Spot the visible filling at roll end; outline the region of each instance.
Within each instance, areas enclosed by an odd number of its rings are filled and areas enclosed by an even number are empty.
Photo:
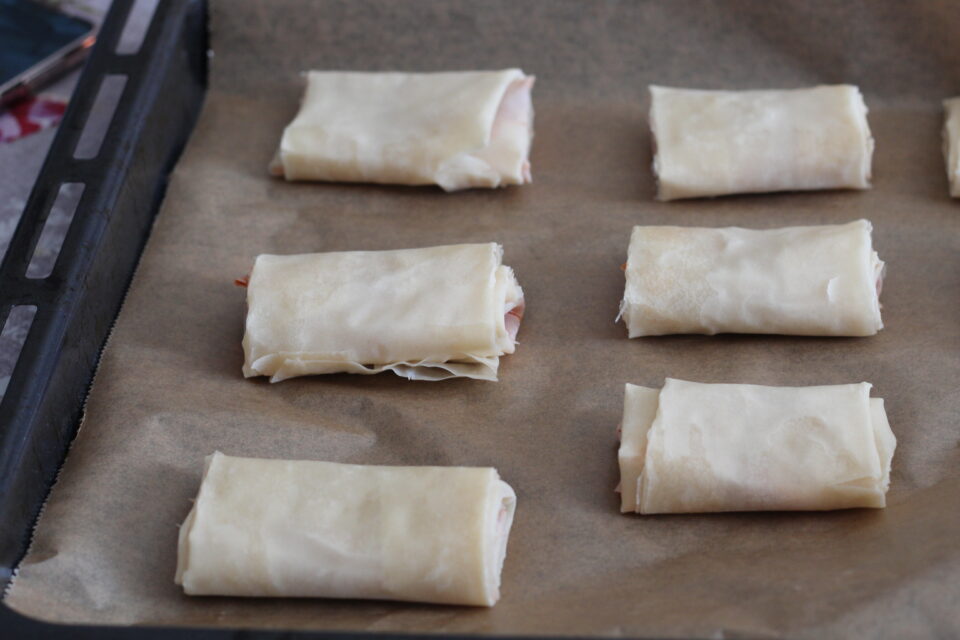
[[[855,111],[854,120],[862,137],[863,152],[861,156],[860,181],[852,185],[854,188],[865,189],[871,188],[872,170],[872,158],[875,148],[875,141],[870,130],[867,118],[868,110],[862,92],[856,86],[851,86],[850,90],[854,96],[851,100]]]
[[[455,156],[439,167],[436,178],[437,184],[447,192],[473,187],[499,187],[509,185],[520,185],[532,182],[529,153],[533,136],[533,109],[531,93],[535,80],[535,76],[522,76],[512,81],[507,87],[499,104],[491,126],[489,142],[482,148]]]
[[[503,354],[512,354],[516,350],[517,336],[525,309],[524,294],[511,267],[504,265],[500,265],[497,270],[497,276],[498,284],[502,282],[504,299],[502,307],[503,311],[503,322],[497,326],[498,344]]]
[[[486,161],[501,174],[503,184],[524,184],[532,182],[531,168],[528,156],[533,134],[533,109],[531,93],[535,80],[535,76],[525,76],[514,81],[508,86],[500,103],[493,123],[490,143],[475,155]]]
[[[960,197],[960,97],[946,99],[943,103],[945,111],[945,122],[943,130],[943,150],[951,197]]]
[[[268,174],[274,177],[285,177],[285,173],[284,166],[280,150],[278,150],[273,157],[268,166]]]
[[[499,600],[500,594],[499,589],[501,581],[501,575],[506,556],[508,540],[516,505],[516,495],[512,488],[504,481],[498,479],[495,491],[497,496],[491,502],[491,506],[494,511],[490,520],[489,542],[487,549],[490,553],[485,555],[486,592],[487,606],[492,606]]]

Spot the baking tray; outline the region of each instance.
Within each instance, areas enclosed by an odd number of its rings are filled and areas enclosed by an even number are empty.
[[[120,307],[165,192],[168,175],[178,159],[200,111],[206,86],[207,62],[207,17],[205,0],[163,0],[158,6],[138,53],[123,56],[114,52],[136,0],[114,0],[92,53],[44,163],[0,267],[0,328],[15,306],[32,305],[38,308],[0,407],[0,587],[6,589],[28,547],[33,527],[79,425],[85,400],[101,352]],[[58,625],[27,618],[0,603],[0,637],[9,638],[61,639],[142,638],[221,640],[232,638],[267,640],[286,638],[345,638],[363,634],[216,629]],[[27,270],[53,204],[64,183],[80,183],[85,186],[52,272],[45,278],[27,278]],[[126,77],[122,93],[94,158],[74,158],[105,77]],[[384,640],[406,637],[393,634],[375,634]]]
[[[581,306],[591,313],[572,314],[569,322],[560,325],[560,336],[582,336],[586,326],[607,327],[597,332],[607,341],[600,345],[608,356],[617,356],[603,361],[609,384],[591,393],[591,403],[582,408],[586,410],[573,416],[588,420],[592,430],[581,428],[574,419],[564,423],[569,430],[562,437],[568,451],[589,444],[591,451],[603,448],[602,455],[582,457],[582,467],[598,478],[602,476],[610,482],[589,483],[589,487],[577,494],[574,506],[590,505],[590,510],[602,512],[606,526],[658,529],[659,536],[682,535],[690,531],[694,519],[680,517],[675,518],[643,519],[642,523],[606,509],[602,500],[612,502],[613,468],[615,465],[611,426],[615,424],[616,400],[619,400],[623,380],[651,383],[653,377],[666,373],[683,375],[676,363],[686,367],[689,376],[690,372],[701,372],[705,364],[716,361],[718,356],[724,357],[724,369],[712,372],[715,380],[732,372],[748,376],[742,365],[763,349],[763,358],[757,358],[750,376],[771,375],[771,382],[820,383],[825,372],[833,377],[829,381],[850,381],[836,379],[841,373],[837,363],[843,357],[867,356],[866,367],[856,367],[856,374],[873,380],[876,373],[882,378],[880,388],[884,391],[913,384],[913,393],[900,394],[904,399],[917,397],[919,386],[917,381],[889,371],[893,363],[899,371],[906,358],[892,359],[889,356],[896,355],[884,349],[884,345],[891,345],[891,339],[905,335],[903,328],[908,325],[907,309],[937,311],[938,326],[943,325],[944,319],[957,319],[953,313],[947,313],[943,305],[906,305],[911,300],[908,289],[918,290],[925,283],[938,283],[939,299],[949,299],[960,283],[947,272],[934,270],[930,261],[908,263],[910,238],[931,237],[932,232],[950,230],[949,201],[943,191],[942,161],[939,158],[936,144],[940,113],[934,113],[934,97],[946,95],[943,91],[952,90],[960,78],[948,72],[946,81],[930,77],[933,73],[944,73],[937,63],[937,55],[946,58],[956,48],[943,46],[942,34],[930,25],[953,24],[949,20],[919,20],[909,30],[914,37],[910,40],[897,29],[892,30],[904,39],[904,46],[898,47],[898,40],[883,48],[883,59],[904,56],[910,63],[890,68],[885,65],[881,70],[883,78],[890,77],[896,89],[886,92],[897,100],[913,100],[904,112],[877,112],[877,131],[879,140],[896,139],[896,129],[917,128],[910,144],[900,148],[881,143],[877,159],[878,189],[864,194],[807,194],[805,195],[747,197],[687,204],[661,205],[649,201],[652,191],[646,141],[643,102],[638,95],[656,70],[656,81],[679,83],[681,80],[697,87],[721,79],[738,88],[773,82],[861,81],[868,88],[872,84],[864,72],[864,60],[844,57],[851,44],[834,38],[829,46],[805,49],[802,41],[787,47],[800,62],[792,67],[793,73],[785,80],[779,66],[784,62],[776,55],[758,60],[759,69],[733,73],[731,65],[736,65],[743,59],[743,52],[753,50],[749,38],[757,36],[750,29],[737,30],[742,22],[749,23],[751,13],[737,14],[737,5],[745,4],[747,10],[758,3],[730,3],[730,9],[721,19],[704,20],[699,10],[710,5],[696,3],[646,3],[601,2],[581,5],[573,2],[549,2],[523,4],[520,9],[529,9],[533,17],[522,22],[530,27],[539,16],[543,25],[543,40],[527,42],[522,46],[555,55],[562,60],[556,65],[528,64],[528,56],[523,57],[523,66],[541,76],[541,85],[538,87],[538,142],[534,151],[535,166],[540,167],[537,174],[538,183],[522,189],[498,194],[477,191],[448,197],[438,198],[431,191],[403,191],[389,188],[329,187],[318,192],[329,198],[332,194],[346,198],[362,191],[365,197],[376,197],[392,206],[401,197],[409,207],[414,202],[433,207],[447,208],[451,203],[463,203],[465,206],[487,203],[512,204],[516,208],[525,201],[527,206],[522,207],[527,216],[524,221],[553,222],[554,216],[546,215],[551,204],[559,210],[568,204],[560,201],[573,175],[580,185],[593,187],[591,203],[602,210],[603,217],[583,219],[584,227],[607,223],[603,236],[612,240],[581,245],[571,241],[571,234],[557,236],[567,240],[566,247],[577,249],[573,254],[582,262],[577,271],[586,270],[587,276],[580,280],[579,275],[565,265],[548,264],[572,283],[602,282],[602,288],[593,290]],[[621,251],[625,247],[626,235],[621,242],[616,234],[629,229],[629,223],[680,220],[685,223],[720,225],[754,220],[754,223],[767,226],[816,222],[846,221],[853,212],[868,211],[877,200],[905,195],[922,195],[924,200],[940,202],[935,215],[895,218],[888,211],[883,225],[878,225],[878,245],[884,258],[888,258],[892,266],[889,293],[884,298],[890,302],[888,315],[890,329],[871,341],[829,340],[830,349],[811,349],[811,346],[828,344],[826,340],[796,340],[787,338],[725,337],[725,338],[678,337],[652,341],[627,341],[623,338],[622,328],[614,326],[610,321],[615,313],[617,295],[623,290],[617,269]],[[451,53],[464,55],[464,63],[475,60],[465,56],[475,48],[475,41],[463,36],[471,27],[470,17],[476,17],[477,41],[495,41],[516,31],[511,31],[511,15],[506,2],[493,3],[482,21],[465,2],[446,1],[422,10],[428,15],[405,16],[409,20],[427,18],[427,22],[446,29],[436,29],[433,36],[424,34],[418,38],[423,43],[418,47],[399,47],[410,42],[400,37],[413,31],[403,29],[401,22],[406,13],[401,9],[386,10],[392,3],[332,2],[321,14],[320,33],[325,46],[312,53],[315,58],[304,63],[299,51],[292,51],[280,73],[275,73],[275,60],[263,57],[264,48],[273,46],[264,21],[244,19],[243,37],[236,40],[242,44],[243,64],[233,66],[234,74],[228,77],[212,74],[210,97],[207,105],[207,115],[216,104],[219,83],[232,93],[234,89],[255,85],[257,91],[269,96],[271,109],[260,112],[224,109],[231,114],[230,125],[216,131],[217,139],[229,141],[226,152],[217,157],[214,164],[218,172],[221,167],[236,169],[234,156],[257,186],[266,183],[271,191],[310,192],[311,207],[314,206],[313,193],[318,190],[290,186],[279,182],[268,182],[262,168],[275,148],[275,136],[281,125],[281,119],[294,113],[297,89],[293,81],[304,64],[340,69],[349,65],[356,65],[357,39],[363,34],[366,43],[377,46],[380,40],[386,41],[380,50],[382,58],[371,56],[366,62],[408,68],[423,64],[441,64],[425,53],[444,50],[437,45],[446,42],[445,37],[457,45]],[[164,206],[168,208],[159,220],[155,236],[144,255],[137,280],[150,282],[149,294],[135,284],[130,293],[131,301],[119,323],[98,384],[100,391],[110,372],[112,359],[123,342],[125,328],[130,328],[128,313],[137,308],[144,295],[154,296],[157,271],[170,275],[171,280],[181,279],[183,283],[160,280],[166,286],[180,286],[178,298],[191,302],[203,298],[189,294],[214,288],[201,286],[205,282],[196,277],[184,277],[187,274],[164,269],[167,265],[157,265],[155,258],[158,242],[171,229],[170,214],[174,204],[184,201],[183,189],[173,188]],[[918,510],[922,507],[921,501],[916,500],[917,482],[910,483],[909,477],[898,478],[892,496],[901,503],[881,514],[838,513],[813,518],[798,516],[758,516],[752,529],[755,538],[776,528],[792,528],[805,522],[815,522],[820,527],[874,516],[876,519],[896,511],[897,506],[902,506],[905,491],[914,490],[909,503]],[[554,254],[553,238],[546,238],[543,242],[529,242],[527,248],[540,250],[540,253],[525,250],[520,243],[521,237],[511,243],[511,263],[523,274],[522,281],[541,302],[538,304],[549,307],[556,287],[549,286],[545,275],[550,269],[533,264],[548,253]],[[269,394],[279,401],[300,389],[331,387],[330,393],[310,395],[321,400],[334,398],[342,390],[344,396],[371,388],[379,389],[372,399],[386,401],[392,389],[407,389],[401,386],[401,381],[386,378],[369,379],[359,383],[355,378],[341,385],[334,379],[292,381],[270,391]],[[834,10],[831,21],[847,28],[866,23],[858,31],[861,43],[877,27],[878,21],[863,20],[876,14],[881,23],[885,19],[895,25],[912,22],[895,12],[891,3],[831,4]],[[676,47],[666,47],[675,53],[674,59],[699,59],[710,55],[718,61],[692,74],[666,55],[656,56],[665,44],[654,37],[639,38],[639,47],[622,47],[625,42],[633,42],[633,31],[638,25],[672,25],[672,29],[663,29],[671,34],[671,39],[679,42]],[[198,271],[209,280],[217,280],[216,296],[225,290],[234,295],[233,306],[213,305],[232,321],[239,316],[240,295],[227,284],[237,274],[228,272],[247,267],[240,259],[227,264],[218,254],[202,265],[206,268]],[[510,373],[516,381],[537,362],[535,357],[549,352],[550,344],[536,330],[543,317],[531,312],[528,339],[524,349],[505,364],[505,373]],[[790,35],[814,32],[821,25],[822,14],[806,19],[803,5],[793,6],[792,10],[778,9],[788,5],[771,4],[768,13],[752,18],[761,20],[776,20],[791,26],[787,31]],[[763,595],[755,587],[751,592],[751,584],[756,587],[759,583],[773,591],[778,586],[784,572],[771,571],[769,575],[760,576],[763,580],[752,583],[736,573],[727,573],[719,585],[723,589],[737,593],[751,593],[756,597]],[[585,126],[577,117],[596,115],[595,111],[583,108],[582,103],[591,99],[590,89],[597,89],[600,96],[616,96],[619,101],[599,113],[609,116],[603,127]],[[134,144],[138,149],[125,157],[133,159],[146,152],[168,149],[172,136],[160,137],[162,143],[147,148],[139,142],[145,134],[113,137],[105,144],[104,158],[111,144]],[[707,526],[703,530],[715,531],[726,526],[730,533],[726,541],[740,544],[743,528],[739,526],[737,516],[716,516],[702,519]],[[375,29],[350,29],[344,24],[353,15],[373,15],[388,21],[392,28],[382,33]],[[94,430],[81,434],[63,472],[64,481],[75,476],[70,475],[75,462],[89,452],[90,437],[98,432]],[[225,5],[212,3],[214,33],[224,39],[231,33],[227,19],[233,14]],[[692,588],[711,588],[717,586],[715,579],[720,573],[703,573],[695,563],[689,563],[690,579],[685,584]],[[93,429],[105,412],[101,409],[119,401],[114,395],[104,400],[105,394],[94,390],[88,407],[89,414],[98,418],[90,421]],[[334,246],[335,223],[350,224],[349,218],[343,216],[324,216],[323,233],[316,234],[309,242],[314,242],[319,238]],[[301,32],[318,39],[318,22],[290,19],[279,30],[281,33]],[[612,36],[609,42],[590,48],[590,41],[583,34],[587,27],[578,30],[580,24],[602,25]],[[923,445],[921,425],[898,433],[904,435],[903,460]],[[264,234],[260,232],[260,220],[250,226],[254,240],[250,243],[228,244],[233,252],[248,254],[254,249],[259,249]],[[231,134],[239,130],[243,119],[265,113],[270,117],[269,126],[253,127],[243,139]],[[408,238],[420,227],[431,225],[447,218],[440,217],[440,210],[418,219],[406,219],[401,234],[409,227]],[[131,199],[138,215],[148,209],[152,215],[156,185],[163,183],[146,181],[148,191],[139,201]],[[914,406],[911,402],[891,402],[891,421],[906,425]],[[597,74],[590,65],[579,65],[584,51],[614,64],[609,73]],[[757,223],[756,217],[745,217],[744,210],[752,208],[755,210],[782,204],[784,209],[777,218],[769,217]],[[202,5],[196,3],[164,3],[153,32],[160,31],[174,7],[199,6],[202,24]],[[184,177],[195,168],[190,163],[194,151],[194,143],[179,164],[173,184],[182,186]],[[177,101],[178,86],[164,90],[157,108],[158,115],[169,111]],[[697,33],[720,34],[721,55],[712,51],[695,40]],[[255,67],[259,57],[270,61],[260,66],[268,68],[272,84],[262,88],[250,68]],[[425,397],[454,394],[451,384],[418,389],[416,402]],[[943,254],[952,247],[947,241],[922,245],[936,250],[927,255],[953,265],[952,257]],[[266,397],[265,385],[246,383],[232,375],[227,390],[231,391],[240,385]],[[88,215],[113,215],[125,208],[110,203],[110,207],[93,208],[94,214],[87,214],[86,204],[77,218],[86,218]],[[222,354],[235,347],[239,339],[229,335],[218,336],[217,353]],[[492,211],[491,215],[480,220],[478,233],[500,219],[506,218],[507,209]],[[510,571],[522,567],[525,557],[530,565],[534,554],[516,553],[516,560],[510,563]],[[197,226],[189,227],[190,233],[176,234],[188,243],[194,233],[203,241],[207,238]],[[287,611],[284,607],[295,603],[260,603],[283,617]],[[485,394],[520,388],[520,385],[495,385],[482,388]],[[155,52],[159,59],[175,55],[173,48],[184,49],[184,43],[168,42],[172,49]],[[502,615],[511,605],[515,608],[522,598],[508,598],[494,611]],[[217,203],[195,203],[198,207],[186,211],[181,218],[195,220],[193,212]],[[620,160],[619,172],[607,177],[603,173],[610,165],[606,161]],[[632,91],[614,91],[609,85],[626,81],[633,89]],[[553,407],[553,414],[575,407],[576,403],[558,403]],[[102,272],[123,273],[123,281],[116,288],[121,291],[130,271],[102,269]],[[101,336],[105,336],[115,309],[106,313]],[[57,511],[57,492],[54,492],[47,515],[51,517]],[[930,345],[916,342],[910,345],[916,354],[928,352],[923,350]],[[274,0],[263,0],[258,5],[267,16]],[[590,534],[590,528],[568,527],[582,538]],[[608,257],[601,265],[598,259],[589,263],[586,258],[601,252]],[[821,359],[811,361],[809,358],[802,362],[812,366],[799,366],[792,360],[811,355]],[[635,546],[653,538],[654,536],[628,538]],[[171,83],[158,71],[149,81]],[[579,469],[571,469],[563,477],[574,477],[581,483]],[[575,615],[579,611],[573,598],[564,602]],[[232,186],[245,176],[231,174],[226,176]],[[189,400],[188,383],[175,388]],[[923,112],[919,115],[911,111],[912,105],[923,102]],[[819,544],[819,536],[813,530],[806,538],[810,542]],[[507,477],[522,475],[520,465],[515,465]],[[252,609],[258,603],[233,603],[235,607]],[[62,442],[68,441],[73,422],[63,432]],[[544,44],[567,42],[567,47],[555,49]],[[518,482],[520,490],[538,486],[529,482]],[[531,500],[525,512],[535,515],[535,502]],[[88,456],[92,460],[102,460],[110,455],[110,450],[102,451],[103,457]],[[897,554],[910,555],[910,549],[893,547]],[[584,586],[593,589],[605,583],[593,580]],[[140,377],[147,385],[157,386],[149,375]],[[362,606],[352,602],[344,606],[353,610],[354,606],[363,615]],[[361,217],[366,223],[376,224],[376,216]],[[185,506],[188,498],[187,490],[178,491]],[[609,634],[627,634],[622,628],[611,628]],[[771,351],[779,360],[773,367],[767,350]],[[596,375],[596,368],[580,372],[582,376]],[[652,54],[646,67],[636,63],[647,59],[644,52]],[[523,535],[516,535],[511,544],[524,543]],[[642,368],[634,365],[644,355],[652,356],[649,360],[644,358]],[[197,60],[204,61],[202,47],[195,52]],[[288,617],[275,624],[293,626]],[[807,31],[801,27],[791,28],[795,22],[806,23]],[[127,96],[137,95],[134,87],[127,87]],[[43,540],[45,529],[39,533],[35,547]],[[178,618],[164,619],[164,624],[176,624]],[[911,165],[901,162],[906,156],[916,161]],[[225,45],[222,51],[219,42],[216,44],[221,53],[232,51]],[[599,137],[603,145],[586,144]],[[517,534],[521,534],[525,520],[518,523]],[[43,607],[34,608],[36,615],[44,615]],[[172,552],[172,545],[160,547],[168,554]],[[568,201],[578,207],[584,206],[573,198]],[[282,439],[286,446],[295,446],[290,439]],[[657,12],[669,14],[670,20],[657,20],[664,17]],[[218,58],[219,63],[228,61],[226,54]],[[315,602],[300,603],[304,607],[313,607]],[[101,171],[113,171],[115,167],[101,167]],[[88,309],[90,305],[77,304],[76,308]],[[193,36],[201,41],[202,29]],[[725,631],[736,635],[736,626]],[[506,63],[512,63],[514,56],[506,56]],[[907,204],[915,201],[904,197],[901,201]],[[650,366],[649,363],[660,358],[660,364]],[[23,536],[29,524],[17,532]],[[583,147],[581,156],[576,153],[578,145]],[[567,100],[562,104],[556,101],[559,96]],[[543,380],[542,377],[527,377],[528,380]],[[375,425],[382,425],[383,420],[372,420]],[[190,490],[195,490],[195,483],[190,479]],[[123,215],[134,215],[128,207]],[[769,33],[760,28],[756,29],[761,35]],[[75,398],[78,407],[82,390]],[[863,536],[851,538],[856,542],[863,540]],[[582,563],[594,570],[594,563]],[[924,280],[917,277],[921,273],[928,275]],[[228,224],[235,224],[236,217],[229,219]],[[927,385],[927,388],[941,389],[937,385]],[[178,476],[168,475],[167,479],[177,480]],[[473,398],[479,407],[480,395]],[[899,531],[902,539],[907,539],[906,533]],[[225,396],[232,404],[234,395]],[[497,59],[496,64],[503,65],[504,59]],[[64,414],[51,411],[51,414],[62,417]],[[30,630],[23,632],[30,635],[38,635]],[[80,283],[98,281],[88,278]],[[376,448],[378,456],[385,447]],[[635,377],[641,372],[647,379]],[[457,394],[466,384],[457,386]],[[207,435],[209,430],[195,430]],[[94,342],[98,348],[102,337]],[[878,73],[873,74],[875,87]],[[919,94],[910,90],[920,87]],[[575,87],[575,91],[563,89],[566,87]],[[202,125],[197,134],[206,131]],[[210,193],[204,189],[195,190],[202,193]],[[130,566],[118,561],[117,566]],[[226,615],[223,620],[236,620]],[[890,570],[898,570],[895,562]],[[529,241],[534,234],[525,234]],[[446,60],[445,67],[454,63]],[[84,370],[88,379],[90,369]],[[943,379],[950,379],[951,375],[944,375]],[[420,415],[412,410],[409,415]],[[30,572],[24,568],[24,577]],[[511,406],[504,402],[498,406]],[[898,381],[907,383],[895,386]],[[195,135],[202,142],[202,135]],[[536,394],[529,394],[529,397],[536,398]],[[897,605],[894,611],[902,611]],[[98,631],[98,637],[106,631]],[[565,139],[560,133],[567,132]],[[763,527],[755,526],[763,522]]]

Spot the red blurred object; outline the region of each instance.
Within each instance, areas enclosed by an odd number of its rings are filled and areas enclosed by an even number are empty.
[[[59,123],[66,109],[66,103],[58,100],[35,96],[31,96],[13,103],[6,111],[0,111],[0,143],[10,142],[29,135],[38,131],[55,126]]]

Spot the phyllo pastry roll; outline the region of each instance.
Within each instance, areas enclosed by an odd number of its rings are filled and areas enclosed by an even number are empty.
[[[274,460],[230,457],[217,452],[208,457],[198,496],[180,531],[175,582],[189,595],[308,597],[383,599],[484,606],[493,606],[499,598],[500,577],[516,502],[515,494],[493,468],[368,466],[311,461]]]
[[[955,197],[960,197],[960,97],[955,97],[944,101],[945,117],[945,124],[943,134],[943,144],[948,178],[950,186],[950,196]]]
[[[284,131],[270,172],[290,180],[312,180],[420,185],[436,184],[448,191],[477,187],[494,187],[531,182],[528,156],[533,133],[533,113],[531,95],[534,78],[515,68],[498,71],[424,73],[308,72],[306,92],[298,114]]]
[[[691,333],[746,333],[833,336],[870,336],[882,328],[879,299],[884,265],[872,247],[870,223],[863,219],[848,224],[757,230],[738,228],[704,228],[661,226],[638,226],[633,229],[625,267],[626,283],[620,313],[627,326],[629,337]]]
[[[244,338],[244,376],[270,376],[272,382],[303,375],[342,372],[372,374],[389,370],[401,376],[418,380],[440,380],[456,376],[496,381],[500,355],[514,353],[515,340],[524,308],[524,296],[511,268],[501,264],[502,247],[494,242],[387,251],[358,251],[280,256],[258,255],[248,281],[246,331]]]
[[[874,145],[866,119],[867,109],[859,89],[851,84],[788,90],[711,91],[651,86],[650,122],[655,146],[654,170],[658,180],[658,200],[669,200],[738,193],[846,188],[865,189],[870,188],[871,162]]]
[[[828,510],[860,507],[883,508],[896,440],[889,426],[882,399],[869,397],[869,383],[806,387],[776,387],[741,384],[702,384],[668,378],[661,390],[627,384],[619,450],[621,511],[645,514],[772,510]]]

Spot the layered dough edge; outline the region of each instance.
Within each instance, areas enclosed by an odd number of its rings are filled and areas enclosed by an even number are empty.
[[[690,333],[745,333],[832,336],[871,336],[883,328],[879,298],[885,266],[872,246],[872,224],[864,219],[845,224],[758,230],[733,227],[717,228],[637,226],[632,231],[625,271],[625,289],[620,311],[630,337]]]
[[[664,201],[729,194],[841,188],[866,189],[870,187],[871,166],[874,143],[866,118],[867,108],[858,87],[850,85],[828,85],[808,88],[780,90],[716,91],[651,86],[650,123],[655,151],[653,167],[658,187],[657,198]]]
[[[293,182],[301,180],[419,185],[435,184],[447,191],[478,187],[492,188],[531,182],[529,155],[533,134],[533,110],[531,92],[535,79],[514,68],[497,71],[441,72],[437,73],[307,72],[307,86],[299,112],[284,131],[269,172]]]
[[[511,268],[502,264],[502,247],[495,242],[388,251],[346,252],[284,256],[258,255],[247,286],[248,309],[244,342],[244,376],[269,376],[274,383],[295,376],[341,372],[369,374],[391,371],[403,377],[418,380],[440,380],[455,377],[496,380],[500,356],[513,353],[525,305],[523,292]]]
[[[827,510],[859,507],[884,508],[896,441],[888,422],[882,399],[869,397],[869,383],[812,387],[775,387],[741,384],[703,384],[667,378],[662,390],[626,384],[619,453],[621,511],[641,514],[771,510]]]
[[[188,595],[350,598],[400,600],[492,607],[499,598],[501,574],[516,503],[515,493],[492,468],[452,467],[395,467],[231,457],[217,452],[207,457],[200,491],[179,533],[176,581]]]

